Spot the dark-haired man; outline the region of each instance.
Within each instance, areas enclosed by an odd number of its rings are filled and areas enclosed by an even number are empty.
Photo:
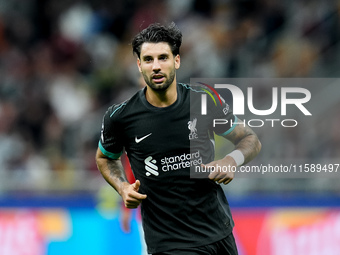
[[[237,124],[237,119],[228,108],[226,103],[216,106],[208,102],[208,113],[203,116],[196,110],[200,108],[197,100],[205,90],[189,85],[176,82],[176,71],[180,66],[179,50],[183,35],[173,23],[168,26],[153,24],[136,35],[132,43],[133,51],[137,56],[137,66],[148,86],[121,104],[111,106],[104,116],[99,146],[96,157],[98,168],[108,183],[115,188],[121,196],[127,208],[136,208],[141,204],[143,226],[149,253],[162,255],[179,254],[237,254],[236,244],[232,234],[233,222],[228,203],[220,184],[228,184],[234,177],[233,171],[214,171],[204,178],[193,176],[192,171],[201,165],[218,168],[218,166],[234,167],[249,162],[258,154],[261,145],[256,135],[249,127]],[[235,150],[219,160],[214,161],[213,132],[226,138],[235,144]],[[133,184],[128,183],[119,159],[124,147],[129,158],[136,180]],[[215,128],[211,125],[213,118],[223,118],[234,125],[220,125]]]

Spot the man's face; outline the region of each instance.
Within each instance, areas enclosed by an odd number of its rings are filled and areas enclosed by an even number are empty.
[[[140,58],[137,59],[137,63],[139,70],[142,74],[147,85],[152,89],[158,91],[165,91],[171,84],[175,82],[175,70],[179,68],[180,64],[180,55],[173,56],[171,49],[168,43],[161,42],[159,43],[142,43],[141,49]]]

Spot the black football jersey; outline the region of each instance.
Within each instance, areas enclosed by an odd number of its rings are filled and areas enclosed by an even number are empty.
[[[214,134],[225,135],[232,131],[237,120],[228,104],[217,94],[202,85],[194,86],[178,83],[177,88],[177,100],[172,105],[162,108],[155,107],[148,103],[145,97],[145,88],[126,101],[121,104],[111,106],[105,114],[103,120],[99,147],[104,154],[113,159],[118,159],[124,148],[127,153],[135,178],[141,181],[139,192],[148,196],[141,204],[142,221],[149,254],[179,248],[200,246],[212,243],[222,239],[232,232],[233,222],[227,200],[221,187],[207,178],[208,173],[199,172],[200,165],[208,163],[214,160]]]

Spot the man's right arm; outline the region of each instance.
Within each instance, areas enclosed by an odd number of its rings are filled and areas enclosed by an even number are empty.
[[[121,163],[120,159],[112,159],[104,155],[98,147],[96,155],[96,160],[97,166],[102,175],[107,182],[120,194],[123,199],[124,203],[127,208],[137,208],[143,199],[147,197],[146,195],[138,193],[140,182],[138,179],[134,184],[130,184],[127,180],[123,167]]]

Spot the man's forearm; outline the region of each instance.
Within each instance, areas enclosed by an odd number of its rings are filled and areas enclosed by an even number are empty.
[[[235,146],[235,150],[237,150],[241,151],[244,157],[244,161],[243,164],[245,164],[252,160],[260,152],[261,148],[261,144],[256,134],[247,126],[245,126],[239,125],[235,127],[234,131],[227,135],[226,138],[232,142]]]
[[[137,208],[143,200],[147,198],[146,194],[137,193],[141,184],[139,180],[136,180],[135,183],[131,184],[127,180],[125,172],[120,159],[111,159],[107,157],[103,154],[99,148],[98,148],[96,156],[96,160],[97,166],[99,170],[104,178],[119,194],[122,198],[126,208]]]
[[[105,180],[121,195],[122,184],[123,185],[127,183],[128,183],[123,167],[120,160],[119,159],[115,160],[107,158],[101,157],[97,157],[96,160],[98,168]]]
[[[241,140],[235,146],[235,150],[240,150],[244,156],[244,163],[242,164],[245,164],[249,162],[257,156],[261,149],[261,144],[258,138],[255,134],[249,134]]]

